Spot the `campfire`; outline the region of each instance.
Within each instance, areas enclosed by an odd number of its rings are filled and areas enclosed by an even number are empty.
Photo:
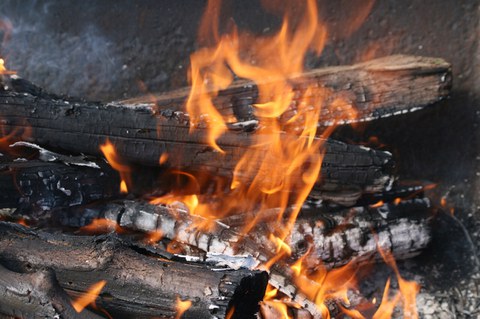
[[[277,9],[267,5],[266,10],[281,11],[282,21],[278,28],[256,36],[230,21],[225,24],[220,0],[209,0],[199,25],[197,50],[191,54],[187,75],[189,86],[155,94],[141,84],[145,94],[104,103],[50,92],[7,68],[8,63],[1,59],[0,116],[0,211],[0,314],[10,318],[320,318],[420,318],[428,314],[428,305],[418,305],[422,282],[404,274],[396,262],[414,263],[435,245],[443,225],[454,219],[455,209],[438,190],[438,184],[398,173],[397,163],[402,154],[390,152],[380,136],[363,141],[364,126],[434,108],[451,95],[452,65],[443,58],[401,54],[369,59],[349,65],[305,68],[307,57],[320,59],[330,39],[329,24],[321,19],[317,1],[307,0]],[[372,9],[374,2],[370,2],[349,25],[349,35],[360,27]]]

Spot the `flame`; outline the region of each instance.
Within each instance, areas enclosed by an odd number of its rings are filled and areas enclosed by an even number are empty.
[[[26,219],[24,218],[20,218],[20,219],[16,221],[16,223],[26,227],[30,227],[29,226]]]
[[[14,71],[8,70],[5,65],[5,60],[2,58],[0,58],[0,75],[12,75],[17,73]]]
[[[180,319],[183,314],[191,307],[192,303],[192,301],[188,300],[183,301],[178,297],[177,296],[176,303],[176,307],[177,313],[175,318],[178,319]]]
[[[284,303],[281,301],[275,300],[271,300],[273,301],[262,301],[260,304],[260,311],[262,315],[263,318],[288,319],[292,319],[293,318],[288,312],[288,306]]]
[[[416,305],[416,297],[420,289],[420,286],[417,282],[405,280],[400,274],[395,260],[393,256],[390,252],[384,250],[378,245],[378,250],[387,265],[388,265],[394,270],[399,286],[399,292],[400,298],[403,302],[403,314],[405,318],[415,319],[419,318]],[[382,304],[379,309],[382,307],[384,300],[382,300]],[[391,318],[389,317],[377,317],[380,318]],[[385,293],[384,298],[385,300]]]
[[[121,233],[123,232],[123,230],[115,221],[108,219],[103,219],[99,218],[101,219],[95,219],[89,224],[80,228],[79,230],[81,233],[92,234],[103,234],[112,232]]]
[[[149,244],[154,244],[161,240],[164,236],[164,235],[161,231],[157,230],[158,231],[153,231],[146,234],[145,241]]]
[[[378,208],[383,206],[384,205],[384,201],[381,200],[376,203],[369,206],[372,208]]]
[[[221,9],[221,0],[209,0],[200,27],[199,35],[201,48],[190,56],[189,78],[191,89],[185,105],[190,118],[190,131],[198,131],[204,142],[214,150],[227,158],[230,154],[228,149],[222,149],[220,139],[235,119],[230,115],[223,115],[215,105],[215,101],[221,91],[229,87],[236,77],[252,81],[258,91],[258,97],[254,106],[254,114],[258,122],[256,131],[248,135],[252,142],[236,165],[228,192],[223,189],[208,195],[200,194],[202,183],[194,176],[185,172],[176,172],[187,178],[195,192],[186,193],[172,192],[150,201],[154,204],[168,205],[173,211],[182,205],[190,214],[202,217],[206,225],[194,225],[208,230],[216,219],[244,212],[254,212],[254,219],[244,225],[242,231],[245,235],[258,223],[263,212],[275,207],[278,211],[276,222],[280,225],[272,234],[266,234],[275,256],[259,267],[266,269],[279,262],[285,262],[286,257],[291,256],[288,237],[302,205],[313,187],[318,180],[324,153],[323,139],[329,136],[338,124],[351,122],[358,115],[355,106],[345,97],[337,96],[327,89],[304,80],[301,75],[304,69],[305,56],[308,52],[321,53],[326,43],[328,32],[325,24],[319,17],[316,0],[295,1],[295,6],[286,6],[282,25],[276,34],[258,37],[239,31],[235,26],[227,28],[228,32],[223,33],[219,16]],[[303,265],[309,251],[291,266],[294,283],[305,296],[316,304],[323,318],[330,318],[326,300],[339,300],[345,305],[350,305],[347,293],[356,286],[358,266],[353,261],[342,267],[328,271],[322,264],[313,271]],[[262,315],[278,318],[291,318],[286,301],[274,299],[278,293],[273,289],[268,291],[261,305]],[[339,116],[330,128],[318,131],[319,116],[325,109],[334,110]],[[368,0],[367,8],[359,14],[345,32],[349,34],[357,29],[373,7],[374,0]],[[360,312],[354,309],[344,309],[354,318],[363,318]],[[406,294],[411,282],[403,282],[402,294]],[[379,309],[387,311],[390,306],[383,302]],[[404,297],[405,304],[412,304],[411,297]],[[379,207],[385,203],[378,202],[371,207]],[[160,165],[167,160],[162,156],[159,160]],[[389,281],[385,289],[388,294]]]
[[[233,316],[235,312],[235,308],[234,306],[230,308],[227,313],[225,317],[225,319],[229,319],[233,318]]]
[[[18,124],[12,129],[5,127],[10,124],[10,120],[4,120],[0,118],[0,150],[7,153],[11,154],[15,154],[15,152],[12,148],[11,145],[20,140],[27,140],[31,135],[32,129],[30,125],[24,120]]]
[[[332,98],[329,91],[314,84],[296,88],[297,83],[302,82],[301,76],[304,66],[304,56],[310,51],[320,54],[326,42],[327,32],[325,25],[319,19],[316,0],[308,0],[301,3],[291,12],[286,12],[282,26],[276,34],[258,38],[239,32],[234,26],[227,34],[220,34],[218,13],[221,8],[221,1],[210,0],[201,23],[199,35],[203,47],[191,55],[191,67],[189,73],[191,88],[186,104],[186,109],[190,117],[190,131],[199,130],[205,133],[205,142],[221,154],[230,155],[216,143],[233,119],[220,113],[215,106],[215,99],[221,90],[226,88],[232,83],[235,76],[253,81],[258,89],[258,98],[254,106],[259,129],[251,135],[251,147],[247,149],[236,165],[229,192],[211,196],[204,199],[196,194],[185,195],[172,193],[151,202],[169,204],[176,201],[183,202],[191,214],[204,217],[208,226],[212,225],[212,220],[245,211],[260,212],[273,207],[279,208],[278,220],[285,220],[284,227],[280,227],[275,236],[282,240],[287,238],[299,212],[301,206],[318,179],[324,152],[322,142],[317,136],[327,137],[334,129],[317,132],[318,121],[322,108],[332,108],[343,113],[337,123],[342,123],[356,116],[356,111],[350,103],[341,97]],[[247,233],[257,223],[256,219],[244,226],[243,232]],[[286,216],[286,207],[294,207]]]
[[[162,153],[159,159],[159,163],[160,165],[164,165],[168,160],[168,154],[166,153]]]
[[[94,304],[96,299],[106,284],[107,282],[104,280],[102,280],[98,282],[89,287],[87,291],[84,294],[74,301],[72,301],[73,308],[79,313],[83,311],[88,304]]]
[[[107,139],[106,143],[102,145],[101,144],[100,148],[108,162],[112,167],[114,169],[119,172],[121,180],[120,185],[120,193],[128,193],[128,190],[131,186],[131,174],[130,176],[131,168],[127,165],[123,164],[117,153],[113,144]]]

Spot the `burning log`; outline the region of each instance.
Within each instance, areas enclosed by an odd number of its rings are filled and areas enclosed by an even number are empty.
[[[76,236],[32,230],[19,225],[0,222],[0,262],[8,268],[23,272],[41,269],[52,269],[62,287],[73,297],[85,292],[89,286],[101,280],[107,282],[97,300],[97,306],[105,309],[113,315],[140,318],[160,317],[173,318],[177,312],[175,307],[177,298],[192,301],[191,307],[184,313],[182,318],[205,318],[224,317],[230,308],[235,307],[235,318],[251,318],[258,310],[258,303],[262,298],[266,288],[267,276],[265,272],[253,271],[241,269],[235,271],[206,265],[169,260],[140,249],[134,249],[113,234],[102,236]],[[21,311],[28,309],[28,304],[22,305],[24,297],[20,296],[16,303]],[[30,275],[15,274],[18,278]]]
[[[326,88],[328,92],[322,91],[321,94],[328,94],[330,100],[338,98],[344,101],[334,110],[323,107],[319,122],[319,126],[328,126],[338,122],[342,117],[341,109],[352,104],[358,116],[352,121],[367,121],[384,117],[410,112],[431,104],[448,96],[451,85],[451,65],[444,60],[436,58],[396,55],[377,59],[371,61],[350,66],[327,67],[306,72],[303,74],[291,76],[288,81],[296,94],[291,107],[282,117],[286,120],[296,111],[296,104],[301,103],[300,98],[308,86],[313,84],[319,87]],[[238,80],[224,90],[220,90],[213,103],[224,116],[233,116],[239,121],[255,120],[254,107],[258,94],[257,86],[254,82],[243,80]],[[137,98],[123,101],[128,104],[136,103],[154,102],[161,109],[181,110],[189,93],[189,89],[183,89],[174,92],[143,98]]]
[[[254,121],[230,123],[229,128],[216,143],[227,152],[225,156],[206,144],[207,128],[200,126],[191,134],[188,115],[179,110],[179,100],[183,102],[187,95],[177,96],[161,105],[145,104],[94,103],[65,98],[46,93],[24,80],[12,76],[4,81],[4,90],[0,94],[0,115],[5,131],[29,131],[25,139],[48,147],[64,149],[69,152],[99,154],[99,149],[108,137],[115,146],[120,157],[131,162],[158,167],[161,155],[168,155],[167,166],[199,172],[209,172],[216,175],[231,178],[236,164],[247,149],[253,145],[260,148],[265,135],[250,133],[259,129]],[[403,57],[387,58],[356,66],[313,71],[304,75],[306,80],[299,76],[291,80],[301,87],[317,80],[320,87],[325,79],[334,79],[341,90],[346,88],[339,83],[350,83],[349,88],[361,87],[362,92],[353,104],[366,100],[363,114],[367,117],[383,116],[392,112],[386,110],[394,109],[394,113],[400,113],[432,102],[442,98],[447,94],[449,85],[449,64],[437,59]],[[329,140],[324,142],[325,154],[322,164],[321,175],[312,195],[350,206],[363,191],[372,192],[381,190],[391,183],[390,169],[393,164],[389,153]],[[234,85],[231,92],[250,95],[251,84]],[[368,86],[370,92],[380,88],[387,91],[366,94]],[[269,158],[270,166],[278,165],[275,158]],[[237,176],[248,184],[250,176]],[[251,166],[259,165],[252,161]]]
[[[416,198],[396,204],[386,204],[376,207],[357,207],[333,213],[327,213],[312,209],[304,209],[295,225],[289,240],[293,255],[298,257],[306,253],[309,246],[313,245],[315,264],[311,265],[312,270],[320,263],[330,268],[345,264],[354,259],[359,262],[366,262],[373,259],[381,259],[378,253],[377,239],[381,249],[392,252],[396,259],[408,258],[419,254],[428,244],[430,239],[429,228],[429,200],[424,198]],[[273,208],[271,216],[265,216],[258,226],[245,235],[241,235],[241,229],[245,223],[236,217],[218,221],[208,221],[215,225],[205,232],[198,226],[207,223],[202,217],[189,215],[183,207],[169,208],[165,206],[152,205],[142,201],[123,200],[90,206],[87,212],[80,210],[67,212],[63,211],[56,212],[52,218],[63,226],[76,227],[86,226],[95,219],[108,219],[124,229],[150,233],[157,232],[166,238],[202,249],[208,256],[227,255],[225,256],[248,255],[253,257],[255,261],[245,261],[253,265],[266,262],[275,255],[276,248],[267,235],[276,233],[282,223],[275,220],[278,215]],[[245,213],[239,218],[253,220],[254,216]],[[242,226],[227,225],[232,220]]]

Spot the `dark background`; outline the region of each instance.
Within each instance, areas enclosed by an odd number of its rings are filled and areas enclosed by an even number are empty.
[[[479,1],[439,0],[387,0],[374,2],[369,12],[370,1],[319,1],[320,15],[327,23],[330,33],[329,41],[321,58],[310,56],[307,61],[307,67],[348,64],[396,53],[442,57],[453,64],[454,84],[451,99],[417,113],[378,121],[355,132],[344,129],[336,136],[345,140],[365,141],[372,136],[377,136],[387,149],[395,153],[399,178],[428,180],[438,183],[438,192],[448,197],[457,210],[458,215],[475,237],[478,222],[480,161],[478,125],[480,101]],[[109,0],[66,1],[2,0],[0,4],[0,27],[3,37],[0,53],[6,60],[7,67],[50,91],[104,101],[136,96],[148,92],[159,92],[186,85],[189,54],[195,50],[195,41],[198,25],[206,3],[202,0],[147,0],[141,1]],[[240,27],[254,33],[272,33],[280,26],[281,17],[262,10],[259,1],[231,1],[223,9],[223,19],[233,21]],[[366,15],[364,23],[358,27],[350,22],[360,20]]]

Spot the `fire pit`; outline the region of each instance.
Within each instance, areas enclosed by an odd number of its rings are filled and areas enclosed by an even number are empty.
[[[391,9],[371,1],[347,7],[310,1],[300,2],[264,1],[260,4],[190,3],[187,10],[180,4],[75,3],[35,2],[21,9],[8,1],[0,6],[7,13],[0,26],[4,32],[2,86],[0,94],[1,152],[0,198],[3,215],[0,225],[1,314],[18,317],[254,318],[398,318],[476,316],[478,310],[476,241],[478,218],[472,213],[476,197],[465,189],[472,188],[475,167],[462,165],[478,154],[459,142],[474,131],[472,113],[477,102],[470,65],[447,49],[433,54],[428,49],[408,32],[412,27],[405,15],[379,21],[382,30],[372,29],[381,13],[404,8],[422,16],[420,4],[395,4]],[[479,5],[472,3],[449,11],[432,4],[438,19],[452,21]],[[477,39],[451,39],[451,46],[472,52]],[[478,27],[472,21],[456,22],[449,34]],[[115,21],[130,21],[131,27],[119,28]],[[54,60],[66,64],[60,69],[50,67]],[[41,61],[32,62],[47,52],[54,52]],[[350,42],[355,50],[342,56]],[[459,110],[460,101],[470,107]],[[444,129],[459,126],[455,133]],[[39,33],[44,40],[36,44]]]

